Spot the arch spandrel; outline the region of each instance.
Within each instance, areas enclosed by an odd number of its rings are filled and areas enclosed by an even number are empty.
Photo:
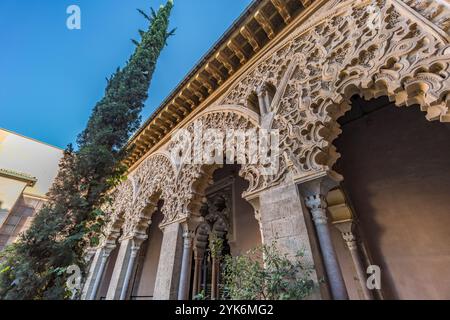
[[[212,175],[216,169],[220,168],[223,165],[217,164],[206,165],[202,164],[182,164],[179,168],[176,177],[174,196],[168,205],[168,211],[178,213],[163,221],[164,224],[183,219],[193,214],[197,214],[204,199],[204,191],[212,182]],[[216,129],[225,132],[230,129],[239,130],[249,130],[258,128],[258,116],[253,112],[245,109],[237,104],[233,106],[227,106],[227,109],[221,109],[222,106],[215,107],[201,114],[188,123],[186,128],[189,133],[194,134],[194,123],[202,123],[203,130]],[[174,142],[168,146],[169,153],[174,146]]]
[[[288,36],[276,45],[234,82],[226,93],[218,99],[216,105],[207,109],[183,126],[190,131],[195,120],[201,120],[207,128],[255,128],[278,129],[280,134],[279,170],[275,175],[263,176],[259,165],[244,165],[240,173],[250,184],[247,194],[256,193],[271,186],[288,181],[299,181],[322,171],[330,170],[339,156],[331,142],[341,133],[337,119],[348,110],[351,96],[358,94],[367,99],[386,96],[398,106],[419,105],[426,114],[427,119],[450,122],[450,53],[448,17],[450,10],[445,6],[434,4],[430,1],[396,0],[381,0],[377,1],[335,1],[324,4],[309,18],[290,32]],[[170,159],[159,159],[169,174],[152,176],[150,168],[158,167],[151,157],[134,171],[136,183],[133,205],[139,211],[147,205],[144,200],[159,192],[166,201],[163,208],[165,224],[185,218],[197,210],[203,200],[203,192],[210,182],[212,173],[220,166],[194,165],[174,166]],[[259,90],[266,82],[276,89],[268,113],[260,117],[245,107],[249,95]],[[130,225],[136,225],[142,220],[137,219]],[[170,142],[166,149],[170,155]]]
[[[105,234],[111,234],[111,226],[114,225],[123,231],[122,238],[135,237],[145,239],[147,235],[147,229],[151,222],[151,216],[157,208],[158,202],[161,199],[165,200],[173,197],[175,169],[168,155],[164,153],[157,153],[152,155],[142,162],[138,168],[128,176],[126,181],[122,182],[112,194],[113,201],[110,206],[110,214],[108,218],[109,221],[105,228]],[[162,213],[168,214],[163,206]],[[120,215],[124,218],[119,221],[117,218]]]
[[[348,110],[351,95],[358,94],[368,99],[385,95],[398,106],[420,105],[428,120],[450,121],[450,52],[447,17],[450,11],[446,6],[432,4],[426,1],[422,4],[412,1],[381,0],[377,1],[338,1],[332,8],[324,6],[315,13],[313,17],[302,26],[297,27],[288,38],[268,52],[265,57],[237,81],[224,96],[222,103],[238,103],[245,100],[250,91],[266,82],[276,83],[278,99],[271,106],[271,128],[280,130],[280,169],[278,178],[265,177],[259,187],[264,188],[289,178],[297,181],[320,171],[329,170],[339,156],[331,143],[341,133],[336,120]]]
[[[104,206],[103,210],[106,214],[106,222],[103,228],[103,242],[114,243],[120,235],[120,231],[126,218],[130,215],[131,203],[133,203],[134,195],[134,186],[132,180],[128,179],[127,180],[119,184],[111,194],[110,197],[111,200]]]

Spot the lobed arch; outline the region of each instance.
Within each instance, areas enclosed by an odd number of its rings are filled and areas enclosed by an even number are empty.
[[[332,143],[341,132],[337,121],[350,107],[350,97],[357,94],[367,99],[386,96],[399,107],[418,104],[428,120],[450,121],[450,49],[448,28],[423,15],[418,15],[415,8],[397,0],[375,0],[371,1],[342,1],[331,7],[323,6],[308,23],[298,27],[290,36],[266,54],[264,58],[236,82],[223,97],[220,103],[231,103],[245,100],[253,88],[269,83],[276,85],[276,92],[267,115],[262,121],[264,127],[280,130],[280,166],[278,174],[273,177],[258,176],[259,168],[253,166],[254,177],[260,180],[250,192],[256,192],[287,180],[300,181],[323,171],[330,171],[339,156]],[[442,5],[439,16],[449,16],[450,9]]]
[[[114,195],[115,200],[112,205],[114,213],[110,217],[114,221],[116,212],[125,210],[123,222],[123,238],[136,236],[145,240],[147,228],[151,222],[151,214],[156,210],[158,201],[162,199],[164,203],[162,210],[164,217],[161,227],[185,218],[198,211],[203,201],[203,194],[207,187],[212,183],[211,178],[214,171],[222,165],[193,165],[187,164],[177,168],[170,154],[173,143],[169,143],[167,150],[150,156],[131,174],[125,182],[120,185]],[[203,112],[193,119],[186,125],[186,129],[192,133],[195,120],[204,123],[204,129],[244,129],[257,128],[259,119],[257,114],[238,105],[230,106],[215,106]]]
[[[278,129],[280,134],[279,171],[274,175],[262,175],[260,165],[243,165],[240,175],[250,183],[245,197],[272,186],[290,181],[302,181],[323,171],[330,171],[339,156],[332,143],[341,132],[337,121],[350,107],[350,98],[356,94],[368,99],[387,95],[398,107],[418,104],[428,119],[450,122],[450,59],[449,30],[437,20],[418,13],[414,3],[395,0],[362,0],[357,1],[336,1],[334,6],[322,6],[308,22],[296,27],[291,34],[265,54],[261,59],[242,75],[216,103],[197,115],[182,127],[192,132],[195,121],[201,120],[206,129],[247,129],[251,128]],[[128,203],[132,209],[126,212],[127,233],[140,232],[148,227],[149,217],[139,213],[156,198],[165,198],[163,225],[185,219],[199,210],[205,189],[211,184],[212,173],[222,165],[186,165],[176,166],[170,158],[170,152],[172,147],[170,143],[163,148],[167,152],[152,155],[133,173],[134,189],[131,203],[129,193],[122,192],[120,203]],[[260,114],[245,107],[249,97],[267,83],[275,88],[266,114]],[[440,12],[448,16],[450,10],[446,7],[440,7]]]
[[[132,237],[144,241],[147,237],[147,230],[151,222],[151,217],[158,207],[159,200],[168,201],[173,197],[175,168],[169,156],[165,153],[159,152],[149,157],[122,183],[118,186],[117,190],[113,195],[114,200],[111,205],[111,213],[109,217],[110,222],[107,225],[104,233],[110,238],[117,236],[112,230],[123,229],[122,238],[128,238]],[[162,212],[166,217],[167,213],[163,204]],[[116,219],[119,214],[124,218]]]
[[[224,166],[220,164],[184,164],[178,169],[174,192],[177,196],[168,204],[170,207],[169,211],[177,213],[169,219],[165,219],[163,224],[167,224],[179,220],[183,220],[193,215],[198,215],[199,211],[204,200],[204,195],[206,188],[212,184],[212,176],[215,170]],[[205,130],[212,129],[218,129],[225,132],[228,129],[242,130],[259,129],[259,115],[237,104],[235,105],[221,105],[215,106],[201,113],[187,124],[185,128],[192,133],[194,129],[194,123],[201,121]],[[248,169],[249,166],[243,165],[240,174],[243,178],[247,179]],[[168,148],[169,152],[175,146],[171,143]]]
[[[110,194],[111,200],[102,210],[107,213],[105,226],[103,226],[102,235],[102,245],[107,245],[116,244],[117,240],[122,235],[122,228],[126,218],[129,215],[130,205],[133,201],[134,195],[134,189],[133,182],[128,179],[117,186],[115,190]]]

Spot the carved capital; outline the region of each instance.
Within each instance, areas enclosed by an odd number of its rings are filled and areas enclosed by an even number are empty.
[[[184,247],[189,247],[190,249],[193,245],[194,240],[196,231],[198,226],[204,221],[202,217],[195,216],[187,219],[181,222],[180,223],[182,230],[182,234],[184,243]]]
[[[325,197],[323,195],[317,194],[319,195],[313,195],[305,198],[305,203],[307,207],[310,211],[314,222],[317,224],[327,224],[328,219],[327,216],[326,211],[327,205]]]
[[[195,247],[194,250],[194,258],[195,260],[199,260],[199,261],[203,260],[206,249],[207,248]]]
[[[350,250],[356,250],[357,248],[356,236],[351,232],[347,232],[349,233],[343,233],[342,236],[347,245]]]
[[[333,224],[340,231],[343,238],[347,246],[350,250],[356,250],[357,248],[357,243],[356,234],[354,233],[354,229],[355,225],[353,220],[349,220],[345,221],[341,221]]]
[[[306,181],[299,184],[299,189],[302,195],[306,198],[315,196],[316,197],[320,196],[326,199],[329,191],[339,185],[339,178],[335,176],[333,172],[328,171],[324,171],[315,178],[311,180]]]

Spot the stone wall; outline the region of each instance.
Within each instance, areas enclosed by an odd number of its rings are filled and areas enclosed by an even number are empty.
[[[342,156],[337,168],[345,177],[344,183],[362,226],[373,262],[381,267],[384,298],[415,299],[450,299],[450,277],[448,273],[450,262],[450,171],[446,169],[450,160],[450,149],[447,144],[450,133],[450,124],[427,122],[418,108],[399,109],[389,105],[343,126],[343,134],[335,143]]]

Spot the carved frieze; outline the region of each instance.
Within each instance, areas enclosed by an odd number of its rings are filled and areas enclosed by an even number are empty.
[[[220,110],[202,114],[201,119],[205,129],[247,129],[261,126],[265,129],[278,129],[280,134],[279,171],[273,175],[262,175],[260,165],[243,165],[240,173],[249,183],[248,193],[254,193],[289,179],[298,180],[323,170],[330,170],[339,156],[332,143],[341,132],[337,121],[350,107],[349,100],[355,93],[369,99],[385,95],[398,106],[419,105],[429,120],[450,121],[450,81],[449,8],[440,2],[428,0],[375,0],[371,1],[330,1],[317,10],[312,16],[294,29],[239,77],[215,104]],[[203,201],[205,188],[211,183],[211,175],[219,165],[187,164],[176,166],[172,163],[169,156],[158,154],[149,156],[114,193],[115,201],[112,205],[111,221],[106,228],[109,232],[117,229],[117,221],[124,214],[124,235],[144,234],[151,217],[144,208],[155,205],[154,200],[163,199],[164,225],[197,213]],[[238,112],[226,109],[231,105],[238,106],[247,111],[249,98],[260,92],[265,85],[276,89],[260,124]],[[192,132],[194,119],[183,127]],[[168,145],[168,154],[172,146]]]

